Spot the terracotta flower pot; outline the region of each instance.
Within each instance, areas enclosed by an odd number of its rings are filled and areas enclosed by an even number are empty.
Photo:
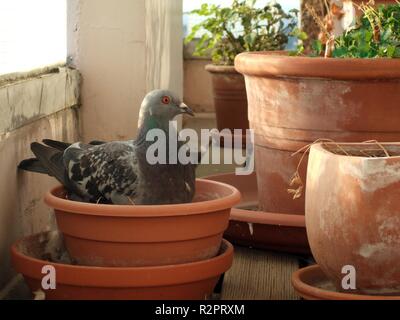
[[[395,4],[397,3],[396,0],[375,0],[375,5],[386,5]],[[358,5],[360,5],[362,3],[368,4],[368,0],[352,0],[352,2]]]
[[[328,138],[337,141],[357,142],[375,139],[381,141],[400,141],[400,109],[398,105],[400,98],[400,59],[331,59],[304,57],[291,57],[281,52],[240,53],[236,58],[235,65],[237,70],[245,75],[248,100],[250,125],[255,134],[255,156],[259,198],[262,211],[299,214],[304,214],[304,196],[294,201],[287,191],[289,182],[298,164],[301,154],[291,158],[292,153],[320,138]],[[300,172],[305,182],[306,160]]]
[[[50,207],[54,208],[59,230],[63,233],[66,246],[69,253],[80,265],[97,266],[156,266],[198,261],[214,257],[218,252],[221,243],[223,232],[227,229],[231,207],[240,202],[240,194],[237,189],[225,184],[204,180],[196,180],[196,194],[193,202],[188,204],[143,206],[125,206],[92,204],[66,200],[62,187],[55,188],[45,196],[45,201]]]
[[[309,242],[314,257],[327,276],[340,288],[343,277],[342,268],[346,266],[354,266],[356,274],[356,291],[367,294],[387,294],[400,293],[400,143],[395,144],[383,144],[391,156],[382,158],[382,149],[375,144],[340,144],[340,148],[355,156],[336,154],[339,150],[339,146],[332,144],[314,145],[311,149],[308,167],[306,199],[306,225]],[[365,157],[366,153],[370,154],[373,152],[381,152],[380,157]]]
[[[30,289],[34,292],[40,289],[45,292],[46,299],[90,299],[94,300],[103,299],[118,299],[122,300],[133,299],[146,299],[150,300],[163,299],[203,299],[211,294],[221,274],[227,271],[232,264],[233,254],[233,246],[228,242],[224,240],[220,249],[218,256],[198,262],[175,265],[148,267],[113,268],[101,267],[78,266],[74,265],[55,263],[43,260],[44,248],[48,244],[42,241],[47,238],[46,232],[20,240],[12,246],[12,259],[15,270],[23,275]],[[42,269],[46,265],[51,265],[55,268],[56,290],[43,290],[41,284],[43,276]]]
[[[214,102],[216,114],[218,130],[229,129],[233,132],[234,129],[240,129],[245,130],[249,128],[249,124],[247,116],[247,100],[245,84],[243,76],[237,72],[233,66],[219,66],[210,64],[206,66],[206,70],[212,74],[212,81],[214,96]],[[245,136],[243,131],[243,138],[245,141]]]
[[[375,7],[379,6],[380,5],[392,5],[397,3],[397,1],[395,0],[374,0],[375,2]],[[362,11],[357,7],[363,3],[366,4],[368,3],[368,0],[352,0],[353,4],[355,4],[356,13],[361,16],[362,15]]]

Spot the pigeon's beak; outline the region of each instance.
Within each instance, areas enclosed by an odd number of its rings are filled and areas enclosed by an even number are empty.
[[[179,106],[180,109],[182,114],[187,114],[191,116],[195,116],[195,115],[192,109],[188,107],[185,103],[181,103]]]

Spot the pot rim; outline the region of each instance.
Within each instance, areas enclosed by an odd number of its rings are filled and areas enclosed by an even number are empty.
[[[53,265],[56,269],[56,273],[58,284],[78,286],[101,287],[154,287],[174,285],[201,281],[215,277],[227,271],[232,264],[234,248],[232,244],[223,238],[221,243],[222,251],[216,256],[212,258],[200,261],[180,264],[158,266],[142,267],[102,267],[75,265],[56,263],[38,259],[24,254],[18,250],[18,245],[22,242],[41,234],[36,234],[16,241],[11,248],[11,253],[15,270],[23,275],[37,280],[37,274],[41,274],[42,267],[45,265]],[[213,268],[207,268],[206,265],[213,265]]]
[[[125,205],[99,204],[87,203],[63,199],[57,196],[64,188],[60,185],[47,192],[44,198],[44,202],[49,206],[55,209],[74,214],[78,214],[96,216],[125,217],[159,217],[184,216],[202,214],[210,212],[214,212],[228,209],[240,202],[241,196],[240,192],[234,187],[224,183],[202,179],[196,179],[196,184],[202,184],[215,185],[230,192],[229,195],[217,199],[181,204],[155,205]]]
[[[315,78],[337,80],[356,80],[361,81],[379,79],[400,79],[400,59],[380,58],[372,58],[368,59],[358,58],[327,58],[319,57],[289,56],[287,51],[261,51],[259,52],[245,52],[236,56],[235,61],[236,70],[246,76],[265,77],[288,77]]]
[[[276,225],[284,227],[294,227],[305,228],[305,215],[295,214],[276,213],[260,211],[254,211],[237,208],[232,208],[230,218],[231,221],[236,221],[257,224]]]
[[[327,300],[394,300],[400,300],[400,296],[392,296],[366,295],[350,293],[343,293],[332,291],[327,290],[315,287],[304,281],[303,282],[303,277],[309,274],[313,273],[322,272],[322,271],[319,265],[312,265],[295,271],[292,275],[291,282],[296,291],[302,295],[310,297],[314,299]]]
[[[373,145],[377,146],[377,144],[373,142],[358,143],[342,142],[335,143],[333,142],[320,142],[312,145],[310,151],[317,151],[321,153],[329,154],[330,156],[337,157],[344,157],[350,159],[358,159],[362,160],[375,161],[391,159],[400,159],[400,154],[399,156],[381,157],[374,157],[352,156],[337,154],[332,152],[324,147],[325,144],[336,146],[334,145],[347,146],[352,146]],[[385,146],[396,146],[400,147],[400,142],[379,142],[380,145]]]
[[[239,74],[234,65],[222,65],[208,64],[205,66],[205,70],[211,73],[215,73],[222,74],[222,73],[229,74]]]

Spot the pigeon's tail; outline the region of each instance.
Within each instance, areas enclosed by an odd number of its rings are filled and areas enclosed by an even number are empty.
[[[64,166],[63,159],[63,152],[55,148],[49,147],[36,142],[31,143],[31,149],[36,157],[37,162],[32,160],[31,159],[31,163],[37,163],[34,165],[43,167],[49,175],[54,177],[68,189],[69,183]]]
[[[44,174],[56,177],[60,182],[64,184],[66,179],[64,176],[64,171],[63,167],[62,158],[63,152],[72,145],[69,143],[48,139],[44,139],[42,142],[47,146],[44,146],[38,143],[31,143],[31,149],[38,158],[32,158],[21,161],[17,168],[22,170]],[[95,140],[90,142],[89,145],[100,145],[106,143],[103,141],[99,141]],[[52,163],[52,170],[49,170],[49,164]],[[36,152],[40,154],[42,158],[39,158]],[[44,155],[50,155],[45,160]],[[57,170],[57,176],[53,173]],[[35,153],[34,148],[36,151]],[[57,163],[53,162],[56,161]]]
[[[29,158],[31,159],[22,160],[18,166],[18,168],[23,170],[33,172],[50,175],[50,174],[46,168],[44,167],[43,166],[38,159],[34,158]]]
[[[63,151],[68,148],[72,144],[59,141],[49,139],[45,139],[41,141],[48,146],[56,149],[60,151]]]
[[[43,164],[38,158],[32,158],[21,161],[19,165],[18,164],[18,169],[33,172],[50,175],[50,176],[54,176],[53,175]],[[44,139],[43,142],[46,145],[57,150],[62,151],[63,151],[71,145],[70,143],[67,143],[49,139]]]

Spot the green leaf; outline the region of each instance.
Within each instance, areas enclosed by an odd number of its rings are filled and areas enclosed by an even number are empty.
[[[292,10],[286,14],[279,4],[272,2],[261,8],[257,5],[257,0],[233,0],[231,6],[227,7],[222,7],[214,5],[206,4],[201,5],[199,9],[194,10],[190,13],[206,17],[202,22],[193,27],[189,34],[185,39],[185,43],[195,40],[199,35],[202,35],[197,44],[195,50],[195,55],[204,55],[211,51],[213,61],[222,64],[233,64],[234,59],[237,54],[244,51],[279,50],[285,47],[287,43],[289,33],[296,27],[298,20],[298,10]],[[304,40],[308,38],[306,33],[299,31],[299,39]],[[299,45],[298,52],[302,53],[304,49],[303,45]]]
[[[316,56],[320,56],[322,54],[323,46],[321,41],[319,40],[314,40],[312,44],[312,49],[314,52]]]

